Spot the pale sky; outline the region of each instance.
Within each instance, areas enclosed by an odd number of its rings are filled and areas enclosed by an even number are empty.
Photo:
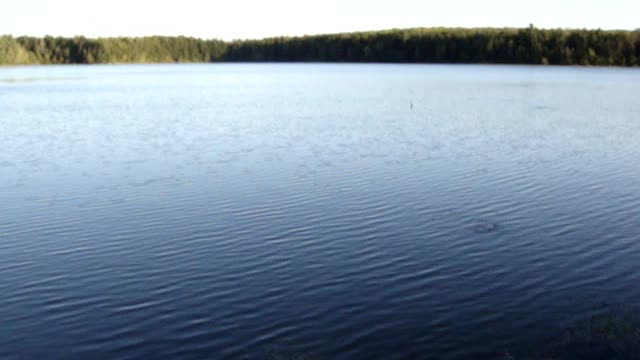
[[[569,28],[640,29],[640,0],[436,0],[308,0],[230,0],[226,1],[204,0],[99,0],[6,0],[1,4],[0,19],[0,34],[43,36],[47,34],[64,36],[83,35],[90,37],[119,36],[176,35],[223,39],[254,38],[283,35],[297,35],[397,28],[447,26],[476,27],[526,27],[530,23],[542,28],[558,27]]]

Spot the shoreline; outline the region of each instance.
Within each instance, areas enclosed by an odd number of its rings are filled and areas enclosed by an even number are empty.
[[[148,66],[189,65],[200,65],[204,66],[217,65],[320,65],[345,65],[349,66],[358,65],[371,65],[376,66],[387,65],[392,66],[397,65],[420,66],[478,66],[519,67],[552,68],[601,69],[639,69],[640,65],[627,66],[619,65],[596,65],[566,64],[532,64],[510,63],[427,63],[405,62],[359,62],[333,61],[215,61],[213,62],[125,62],[103,63],[68,63],[54,64],[50,63],[34,64],[0,64],[0,69],[35,67],[73,67],[78,66],[82,67],[111,66],[130,66],[135,65]]]

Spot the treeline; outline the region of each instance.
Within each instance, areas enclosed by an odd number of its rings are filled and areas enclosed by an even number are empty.
[[[90,39],[83,37],[68,38],[47,36],[43,38],[1,36],[0,41],[0,64],[84,64],[107,63],[155,63],[178,62],[206,62],[217,61],[224,56],[227,46],[225,42],[218,40],[205,40],[183,37],[162,37],[158,36],[138,38],[112,38]]]
[[[236,41],[206,40],[184,37],[105,38],[89,39],[83,37],[65,38],[48,36],[43,38],[0,36],[0,64],[50,64],[141,63],[243,61],[256,62],[377,62],[400,63],[485,63],[640,66],[640,31],[566,30],[545,30],[531,27],[520,29],[491,29],[423,28],[292,37],[284,37]]]

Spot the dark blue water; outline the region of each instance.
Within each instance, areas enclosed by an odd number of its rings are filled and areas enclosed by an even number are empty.
[[[324,65],[139,65],[0,68],[0,359],[280,359],[306,354],[321,359],[503,359],[553,355],[574,323],[606,311],[611,304],[640,304],[640,73],[637,69],[489,66]]]

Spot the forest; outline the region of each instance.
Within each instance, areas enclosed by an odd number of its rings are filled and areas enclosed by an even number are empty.
[[[70,38],[46,36],[41,38],[27,37],[0,36],[0,65],[38,64],[158,63],[189,62],[367,62],[390,63],[468,63],[621,66],[640,66],[640,30],[632,31],[541,29],[530,26],[526,28],[481,28],[477,29],[455,28],[421,28],[289,37],[278,37],[255,40],[238,40],[230,41],[197,39],[188,37],[167,37],[157,36],[133,38],[128,37],[91,39],[80,36]]]

